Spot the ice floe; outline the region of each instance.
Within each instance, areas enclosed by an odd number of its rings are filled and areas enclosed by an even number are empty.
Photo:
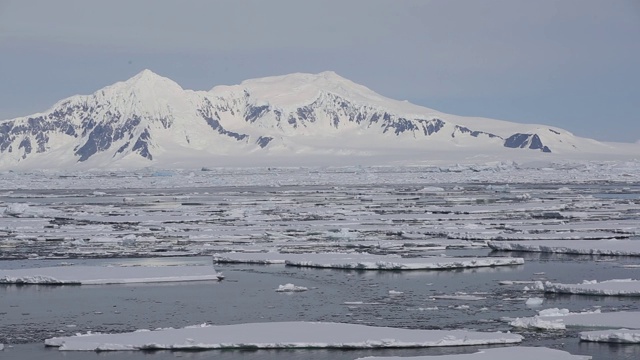
[[[544,285],[544,291],[551,293],[562,293],[588,295],[622,296],[640,296],[640,281],[631,279],[615,279],[599,282],[595,280],[591,281],[585,281],[581,284],[568,284],[545,282]]]
[[[451,295],[434,295],[430,296],[431,299],[442,300],[451,300],[472,301],[477,301],[486,299],[487,298],[483,296],[464,294],[466,293],[457,293],[459,294]]]
[[[520,265],[524,263],[523,258],[495,257],[483,257],[467,258],[445,257],[441,256],[437,257],[404,258],[397,255],[374,255],[362,253],[318,253],[296,254],[270,253],[230,253],[214,255],[214,261],[220,263],[243,263],[266,264],[285,264],[289,266],[325,268],[353,269],[362,270],[430,270],[500,266],[513,265]]]
[[[566,309],[551,308],[539,311],[538,315],[530,317],[512,319],[509,323],[513,327],[553,330],[564,329],[567,327],[582,327],[605,328],[621,328],[640,329],[640,312],[636,311],[629,311],[611,312],[603,313],[599,310],[576,313],[573,313]]]
[[[487,349],[483,349],[477,352],[469,354],[442,355],[436,356],[391,357],[369,357],[357,359],[358,360],[450,360],[510,360],[514,359],[523,360],[538,360],[542,359],[565,360],[586,360],[591,359],[591,356],[579,355],[573,355],[567,352],[559,350],[541,347],[510,347]]]
[[[525,241],[494,241],[488,242],[489,247],[495,250],[506,251],[545,252],[590,255],[638,256],[640,256],[640,241],[636,240],[623,240],[611,239],[609,240],[547,240]]]
[[[544,300],[543,298],[535,297],[531,297],[533,298],[528,298],[525,303],[526,306],[533,307],[539,306],[543,304]]]
[[[111,266],[60,266],[58,267],[28,268],[24,269],[0,270],[0,283],[9,284],[39,284],[62,285],[84,285],[107,284],[150,283],[165,282],[175,282],[217,280],[222,279],[222,275],[214,270],[212,266],[165,266],[149,267],[141,266],[133,267]]]
[[[633,343],[637,344],[640,343],[640,330],[624,329],[616,329],[614,330],[609,330],[589,331],[580,333],[580,340],[584,341],[597,342],[620,343]]]
[[[45,341],[45,345],[59,347],[59,350],[145,350],[162,349],[181,350],[250,348],[385,348],[424,347],[499,344],[509,344],[522,342],[522,336],[515,334],[496,332],[481,332],[457,330],[422,330],[367,326],[357,324],[310,322],[268,322],[230,325],[204,325],[187,327],[179,329],[164,329],[115,334],[93,334],[51,338]]]
[[[301,286],[297,286],[291,283],[288,283],[283,285],[279,285],[277,289],[274,291],[279,292],[303,292],[308,290],[308,288],[306,287]]]

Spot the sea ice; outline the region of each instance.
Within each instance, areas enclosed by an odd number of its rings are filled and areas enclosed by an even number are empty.
[[[487,243],[492,250],[509,251],[542,252],[593,255],[640,256],[640,241],[611,239],[609,240],[546,240],[524,241],[491,241]]]
[[[270,253],[230,253],[225,255],[220,254],[214,255],[214,261],[220,263],[236,263],[285,264],[290,266],[347,269],[368,270],[428,270],[462,268],[486,267],[512,265],[519,265],[524,263],[523,258],[492,257],[474,258],[435,257],[413,258],[403,258],[397,255],[374,255],[362,253],[318,253],[296,254]]]
[[[110,350],[147,350],[160,349],[183,350],[249,348],[375,348],[428,347],[519,343],[523,339],[521,335],[498,332],[481,332],[457,330],[423,330],[368,326],[356,324],[312,322],[267,322],[230,325],[206,325],[194,326],[178,329],[165,329],[115,334],[94,334],[52,338],[45,341],[46,346],[55,346],[62,350],[85,350],[89,351]]]
[[[0,283],[9,284],[55,284],[59,285],[72,284],[76,285],[111,284],[144,283],[222,280],[222,275],[209,266],[168,266],[146,267],[142,266],[134,267],[108,266],[60,266],[56,267],[32,268],[8,270],[0,270]]]
[[[366,357],[355,360],[448,360],[513,360],[511,359],[526,360],[552,359],[554,360],[586,360],[591,359],[591,356],[579,355],[573,355],[567,352],[559,350],[541,347],[519,347],[508,347],[487,349],[483,349],[477,352],[469,354],[442,355],[436,356],[395,357]]]
[[[535,297],[531,297],[533,298],[528,298],[525,303],[526,306],[535,307],[535,306],[539,306],[543,304],[544,300],[543,298]]]
[[[612,330],[590,331],[580,333],[580,340],[584,341],[597,342],[622,343],[640,343],[640,330],[621,329]]]
[[[621,328],[640,329],[640,312],[634,312],[628,311],[602,313],[598,310],[591,312],[572,313],[565,309],[552,308],[539,311],[539,314],[533,317],[519,318],[510,321],[510,325],[514,327],[548,329],[563,329],[567,327],[583,327],[606,328]]]
[[[581,284],[567,284],[546,282],[544,285],[544,291],[551,293],[564,293],[588,295],[628,296],[640,296],[640,280],[624,279],[614,279],[600,282],[594,281],[586,281]]]
[[[452,300],[471,301],[475,301],[482,300],[486,299],[486,297],[461,293],[460,294],[450,295],[434,295],[429,297],[433,299],[448,300]]]
[[[297,286],[291,283],[288,283],[284,285],[279,285],[277,289],[274,291],[279,292],[303,292],[308,290],[308,288],[301,286]]]

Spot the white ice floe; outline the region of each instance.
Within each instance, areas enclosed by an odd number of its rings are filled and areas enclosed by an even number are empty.
[[[483,300],[487,298],[486,297],[461,293],[453,295],[436,295],[430,296],[431,299],[446,300],[452,300],[473,301]]]
[[[622,329],[617,329],[613,330],[589,331],[580,333],[580,339],[583,341],[597,342],[620,343],[640,343],[640,330]]]
[[[512,319],[509,324],[515,327],[545,329],[564,329],[567,327],[583,327],[606,328],[621,328],[640,329],[640,312],[626,312],[628,311],[602,313],[598,310],[587,312],[573,313],[566,309],[551,308],[539,311],[539,314],[533,317],[520,318]]]
[[[145,283],[219,280],[223,277],[210,266],[166,266],[150,267],[82,266],[61,266],[57,267],[34,268],[7,270],[0,270],[0,283],[9,284],[76,284],[74,285]]]
[[[552,293],[564,293],[588,295],[628,296],[640,296],[640,280],[624,279],[614,279],[600,282],[594,281],[585,281],[581,284],[567,284],[546,282],[544,285],[544,291]]]
[[[52,338],[45,341],[46,346],[55,346],[62,350],[145,350],[160,349],[183,350],[210,349],[254,348],[381,348],[450,346],[518,343],[523,340],[521,335],[497,332],[481,332],[457,330],[423,330],[368,326],[355,324],[312,322],[268,322],[217,326],[209,325],[194,326],[178,329],[166,329],[115,334],[94,334]]]
[[[489,247],[495,250],[508,251],[516,251],[537,252],[560,253],[592,255],[640,256],[640,241],[632,240],[623,240],[612,239],[608,240],[545,240],[523,241],[492,241],[488,242]]]
[[[308,288],[306,287],[301,286],[297,286],[291,283],[288,283],[284,285],[279,285],[277,289],[274,291],[279,292],[303,292],[308,290]]]
[[[543,304],[544,300],[543,298],[535,297],[531,297],[533,298],[528,298],[525,303],[526,306],[534,307],[539,306]]]
[[[358,360],[450,360],[510,360],[514,359],[523,360],[537,360],[542,359],[565,360],[586,360],[591,359],[591,356],[581,355],[573,355],[567,352],[559,350],[541,347],[508,347],[488,349],[483,349],[477,352],[469,354],[440,355],[432,356],[398,357],[369,357],[357,359]]]
[[[368,270],[426,270],[485,267],[512,265],[519,265],[524,263],[523,258],[497,257],[487,257],[465,258],[443,257],[404,258],[397,255],[374,255],[362,253],[318,253],[296,254],[274,253],[230,253],[214,255],[214,261],[220,263],[234,263],[285,264],[290,266]]]

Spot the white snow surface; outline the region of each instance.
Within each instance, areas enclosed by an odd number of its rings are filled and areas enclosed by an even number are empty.
[[[614,330],[609,330],[589,331],[580,333],[580,340],[585,341],[596,342],[619,343],[629,343],[640,344],[640,330],[622,329],[616,329]]]
[[[540,252],[591,255],[633,256],[640,256],[640,241],[636,240],[625,240],[611,239],[609,240],[562,240],[564,241],[550,240],[520,241],[491,241],[487,243],[493,250],[510,251]]]
[[[218,86],[209,91],[186,90],[172,80],[145,70],[130,79],[108,86],[89,95],[77,95],[60,101],[46,112],[4,121],[18,126],[30,124],[30,119],[65,121],[77,134],[72,134],[56,129],[47,133],[42,144],[29,133],[20,133],[10,139],[15,150],[0,155],[0,169],[76,169],[119,168],[140,169],[149,166],[168,168],[198,168],[202,166],[238,165],[308,165],[310,161],[320,161],[323,165],[390,164],[401,162],[413,164],[443,162],[450,165],[461,162],[477,164],[495,161],[521,160],[534,161],[577,159],[633,159],[640,148],[637,144],[609,144],[578,137],[567,131],[552,126],[514,123],[490,119],[450,115],[406,102],[386,98],[330,71],[317,74],[293,74],[249,80],[233,86]],[[107,127],[128,132],[123,136],[113,136],[113,143],[86,158],[75,151],[86,144],[91,145],[94,137],[107,135],[85,131],[83,120],[88,117]],[[505,139],[518,133],[530,138],[520,148],[504,148]],[[386,128],[371,120],[374,114],[412,125]],[[552,154],[529,149],[534,135],[546,146],[552,148]],[[136,139],[147,144],[148,156],[135,147]],[[23,140],[44,150],[33,151],[19,145]],[[141,121],[132,127],[127,121],[135,118]],[[297,119],[299,111],[307,114]]]
[[[640,312],[636,311],[631,311],[609,312],[603,313],[598,310],[590,312],[573,313],[566,309],[551,308],[539,311],[539,314],[533,317],[519,318],[510,321],[510,326],[525,328],[552,329],[564,329],[568,327],[616,328],[640,329]]]
[[[172,282],[221,280],[221,274],[217,272],[210,266],[162,266],[154,267],[138,266],[132,267],[110,266],[60,266],[56,267],[33,268],[6,270],[0,270],[0,283],[9,284],[43,284],[72,285],[119,284],[142,283]]]
[[[151,331],[140,331],[117,334],[94,334],[52,338],[45,341],[46,346],[57,346],[61,350],[83,350],[87,351],[110,350],[141,350],[164,349],[178,350],[262,348],[266,349],[285,348],[384,348],[427,347],[518,343],[522,341],[522,336],[515,334],[496,332],[481,332],[457,330],[422,330],[367,326],[356,324],[312,322],[267,322],[230,325],[204,325],[187,327],[179,329],[163,329]]]
[[[481,258],[428,257],[416,258],[403,258],[397,255],[374,255],[362,253],[319,253],[297,254],[269,253],[229,253],[214,255],[214,261],[220,263],[248,263],[271,264],[285,264],[289,266],[370,270],[428,270],[485,267],[513,265],[519,265],[525,263],[522,258],[491,257]]]
[[[544,283],[544,291],[551,293],[563,293],[589,295],[627,296],[640,296],[640,281],[631,279],[614,279],[610,280],[598,282],[596,281],[586,281],[581,284],[570,284],[554,283],[548,282]]]
[[[436,356],[391,357],[370,357],[360,358],[356,360],[450,360],[511,360],[515,359],[522,360],[538,360],[542,359],[559,360],[586,360],[591,359],[591,356],[579,355],[573,355],[567,352],[559,350],[541,347],[522,347],[517,346],[513,347],[508,347],[487,349],[483,349],[477,352],[469,354],[442,355]]]

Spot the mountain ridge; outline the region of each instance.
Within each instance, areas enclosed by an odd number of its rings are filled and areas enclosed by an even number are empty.
[[[494,151],[503,152],[531,151],[546,153],[607,152],[613,147],[593,140],[580,138],[563,129],[543,125],[511,123],[499,120],[461,117],[382,96],[331,71],[314,74],[299,73],[246,80],[238,85],[219,85],[208,91],[186,90],[172,80],[145,69],[129,79],[105,87],[89,95],[76,95],[59,101],[47,111],[0,122],[0,168],[22,167],[54,166],[56,160],[63,168],[81,164],[97,168],[134,164],[162,166],[170,158],[178,162],[181,154],[214,163],[217,158],[228,156],[254,156],[258,154],[299,157],[311,154],[367,154],[375,156],[391,149],[404,149],[410,154],[433,151],[465,149],[472,152]]]

